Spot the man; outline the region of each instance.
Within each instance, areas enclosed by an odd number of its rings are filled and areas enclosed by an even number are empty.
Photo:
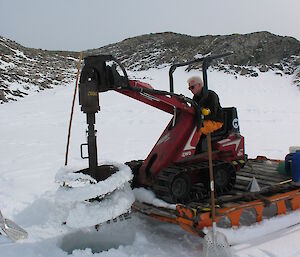
[[[193,100],[197,102],[202,108],[202,114],[204,117],[203,126],[200,130],[202,134],[206,135],[215,131],[219,129],[223,126],[223,112],[220,104],[218,95],[212,90],[208,90],[207,98],[203,99],[204,94],[203,89],[203,82],[201,78],[197,76],[194,76],[187,80],[189,89],[194,95]]]

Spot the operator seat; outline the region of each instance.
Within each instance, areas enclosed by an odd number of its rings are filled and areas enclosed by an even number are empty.
[[[226,139],[230,133],[240,133],[238,121],[237,110],[235,107],[224,107],[223,110],[223,125],[222,127],[211,134],[212,142],[218,141],[224,139]],[[205,135],[201,135],[201,136],[196,148],[195,154],[199,154],[208,151],[207,144],[207,139]]]

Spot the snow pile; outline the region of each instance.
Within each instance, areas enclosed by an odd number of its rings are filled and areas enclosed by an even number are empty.
[[[300,224],[300,210],[296,210],[286,215],[277,216],[272,218],[263,220],[259,223],[254,224],[248,227],[244,227],[227,229],[223,229],[219,228],[218,230],[225,234],[226,234],[227,238],[231,245],[235,245],[243,243],[247,243],[249,241],[259,237],[263,237],[269,234],[272,234],[286,228]]]
[[[136,188],[133,190],[135,197],[135,198],[137,201],[147,203],[153,205],[157,207],[161,207],[175,210],[176,208],[176,204],[170,204],[160,199],[156,198],[155,194],[151,191],[144,188]]]
[[[129,167],[123,164],[114,163],[114,165],[118,167],[119,170],[103,181],[96,182],[93,178],[88,175],[81,173],[74,173],[79,170],[72,167],[62,168],[58,171],[55,179],[59,184],[68,183],[66,184],[73,187],[69,191],[67,187],[62,187],[57,191],[56,198],[57,202],[69,202],[82,201],[100,196],[104,196],[118,189],[123,188],[125,183],[131,181],[133,177],[132,173]],[[91,185],[90,181],[95,183],[92,184]],[[76,187],[73,186],[76,185]]]
[[[130,211],[131,206],[135,200],[129,184],[127,182],[122,189],[117,190],[110,195],[105,197],[102,201],[98,202],[78,202],[73,206],[71,208],[68,216],[66,222],[67,226],[77,228],[91,226],[103,223],[110,220],[114,219],[127,212]]]
[[[113,163],[119,170],[103,181],[96,182],[91,176],[81,173],[74,173],[79,170],[71,167],[65,168],[61,168],[56,175],[56,181],[61,184],[65,184],[68,186],[62,186],[56,191],[55,200],[58,205],[61,206],[65,214],[65,222],[68,227],[77,228],[92,226],[114,219],[123,214],[130,211],[132,205],[135,199],[129,183],[132,180],[133,176],[129,167],[123,164]],[[75,183],[76,187],[69,187],[74,185]],[[98,200],[89,200],[96,198]]]

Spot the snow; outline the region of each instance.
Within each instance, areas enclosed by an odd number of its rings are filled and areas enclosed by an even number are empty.
[[[272,234],[279,230],[283,230],[288,227],[295,225],[299,228],[300,220],[300,211],[298,210],[285,215],[278,216],[271,219],[264,220],[258,224],[248,227],[240,227],[238,230],[234,229],[220,229],[225,235],[226,233],[227,238],[231,245],[238,245],[242,243],[246,243],[252,240],[256,240],[258,237],[262,237],[268,234]]]
[[[85,202],[80,202],[75,204],[75,206],[71,206],[71,209],[68,216],[66,220],[66,224],[71,227],[76,228],[80,228],[89,226],[93,226],[116,218],[121,215],[128,210],[129,210],[135,199],[128,182],[121,190],[118,190],[107,196],[100,203],[96,202],[89,203]]]
[[[0,42],[0,45],[1,43],[4,47],[9,49],[14,52],[18,59],[19,57],[24,58],[30,61],[35,62],[36,62],[36,60],[31,58],[29,58],[21,51],[17,49],[14,49],[10,47],[2,42]],[[5,40],[4,38],[5,42],[7,39]]]
[[[83,187],[74,187],[72,184],[72,190],[66,190],[62,187],[57,191],[56,196],[56,200],[63,203],[71,202],[82,201],[94,198],[100,195],[105,195],[119,188],[123,187],[124,184],[132,180],[133,176],[129,167],[123,164],[114,165],[120,170],[113,174],[104,181],[100,181],[95,184],[87,184]],[[57,172],[55,180],[61,184],[66,181],[69,182],[66,184],[70,185],[70,180],[74,182],[74,179],[86,179],[87,175],[80,173],[78,174],[72,173],[82,169],[66,168],[63,167]],[[87,181],[95,180],[88,176],[90,179]],[[100,162],[99,165],[103,165]]]
[[[12,63],[8,63],[2,60],[0,60],[0,69],[6,70],[7,69],[13,69],[14,68],[14,64]]]
[[[24,89],[25,86],[29,86],[27,85],[29,84],[25,83],[11,82],[13,83],[9,83],[9,89],[12,91],[22,91],[20,92],[24,91],[26,92]],[[37,88],[36,86],[35,88]]]
[[[135,199],[140,202],[148,203],[158,207],[161,207],[174,210],[176,209],[176,204],[170,204],[155,197],[155,194],[151,191],[144,188],[136,188],[133,190],[135,197]]]
[[[144,189],[134,189],[134,196],[129,189],[128,184],[109,195],[111,202],[102,202],[104,209],[94,204],[81,203],[78,195],[66,196],[65,201],[57,201],[60,185],[54,180],[59,180],[70,171],[87,167],[87,161],[80,158],[80,144],[86,142],[86,117],[80,110],[77,99],[74,112],[68,166],[63,167],[65,157],[66,141],[74,84],[64,87],[59,87],[39,93],[33,93],[18,101],[0,105],[0,157],[0,206],[3,216],[14,221],[29,233],[28,239],[12,243],[5,236],[0,236],[0,256],[43,256],[105,256],[109,257],[146,256],[201,256],[203,240],[187,233],[175,225],[162,223],[135,213],[128,219],[101,225],[98,232],[93,228],[78,228],[85,225],[89,226],[116,216],[136,199],[168,208],[175,208],[154,197],[153,193]],[[300,91],[292,82],[292,76],[279,76],[271,72],[259,73],[259,77],[241,77],[210,70],[208,76],[209,86],[219,94],[222,106],[237,106],[241,132],[245,136],[247,153],[251,158],[262,154],[275,159],[283,159],[288,152],[290,146],[300,146],[300,100]],[[130,175],[122,163],[132,160],[144,159],[150,151],[170,119],[170,115],[113,92],[107,92],[100,95],[101,110],[97,115],[96,121],[98,148],[98,158],[101,163],[114,163],[119,165],[124,173],[124,181],[130,179]],[[270,257],[283,256],[292,257],[300,255],[299,237],[300,233],[300,211],[295,211],[288,215],[270,219],[249,227],[221,230],[232,245],[231,250],[234,256],[266,256]],[[142,79],[157,89],[168,90],[168,69],[164,68],[159,70],[153,69],[141,72],[129,72],[129,76]],[[195,71],[186,73],[182,67],[174,72],[175,92],[191,96],[185,81],[191,76],[200,73]],[[91,184],[93,195],[104,189]],[[67,201],[70,197],[77,200]]]
[[[95,225],[114,219],[130,210],[135,198],[129,183],[133,177],[132,173],[129,167],[125,164],[109,163],[109,165],[113,165],[119,169],[104,181],[97,181],[88,175],[81,173],[73,173],[82,169],[78,168],[72,167],[64,167],[60,169],[56,175],[55,180],[57,182],[61,185],[56,192],[55,197],[55,201],[57,205],[61,206],[61,211],[65,212],[64,219],[60,222],[65,222],[68,227],[77,228],[82,228]],[[93,199],[98,197],[102,199],[100,202],[96,201],[89,202],[88,199]]]

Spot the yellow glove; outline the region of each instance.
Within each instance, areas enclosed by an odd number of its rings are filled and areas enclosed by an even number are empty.
[[[201,113],[202,111],[202,115],[206,116],[210,114],[211,112],[209,108],[202,108]]]

